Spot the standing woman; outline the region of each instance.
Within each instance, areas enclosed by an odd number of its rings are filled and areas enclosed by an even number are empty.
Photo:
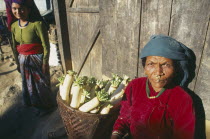
[[[49,63],[48,64],[49,56],[49,42],[47,29],[37,8],[33,0],[5,0],[7,7],[7,11],[8,17],[13,18],[15,17],[18,20],[12,23],[9,23],[8,22],[9,29],[11,24],[12,40],[13,43],[12,48],[17,65],[17,70],[21,73],[22,79],[22,85],[23,99],[24,105],[29,106],[33,106],[38,108],[39,112],[45,113],[51,111],[55,107],[53,100],[50,84]],[[14,19],[9,19],[9,21],[14,21]],[[14,15],[8,15],[12,13]]]

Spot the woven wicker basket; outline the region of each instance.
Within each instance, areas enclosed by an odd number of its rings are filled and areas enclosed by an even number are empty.
[[[109,114],[105,115],[95,114],[85,113],[74,109],[69,106],[64,102],[64,100],[63,102],[58,92],[57,99],[58,107],[65,126],[68,136],[69,139],[109,139],[111,135],[112,128],[117,117],[119,113],[119,109],[116,109]]]

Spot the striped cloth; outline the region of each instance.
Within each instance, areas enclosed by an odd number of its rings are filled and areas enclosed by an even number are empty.
[[[21,72],[22,80],[22,84],[23,100],[25,105],[30,106],[34,106],[38,108],[50,108],[54,106],[53,98],[50,86],[50,77],[49,73],[48,75],[43,74],[42,69],[42,64],[43,54],[25,55],[19,54],[20,72]]]

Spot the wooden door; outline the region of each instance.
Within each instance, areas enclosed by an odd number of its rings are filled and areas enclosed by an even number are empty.
[[[101,78],[102,73],[101,72],[102,65],[101,58],[102,49],[101,42],[101,38],[99,26],[99,1],[97,0],[66,0],[66,5],[68,21],[69,38],[70,44],[70,50],[72,58],[72,64],[73,70],[74,70],[78,72],[82,71],[80,75],[84,75],[89,76],[91,75],[96,77]]]

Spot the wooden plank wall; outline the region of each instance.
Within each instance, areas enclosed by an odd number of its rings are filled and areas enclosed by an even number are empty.
[[[208,112],[210,108],[210,67],[208,63],[210,62],[209,39],[210,35],[209,31],[210,5],[210,0],[128,0],[66,0],[66,5],[68,20],[68,27],[73,69],[77,71],[80,67],[79,66],[93,43],[93,47],[85,62],[80,75],[91,75],[99,78],[106,77],[111,77],[111,73],[116,73],[120,75],[126,74],[132,78],[139,76],[144,76],[140,58],[139,57],[139,53],[149,39],[152,34],[162,34],[169,35],[178,40],[193,50],[196,55],[196,74],[195,78],[189,87],[202,98],[205,110],[206,110],[206,118],[210,120],[210,112]],[[98,29],[100,30],[99,35],[95,33]],[[96,35],[95,40],[93,35]]]
[[[170,33],[169,35],[175,38],[193,50],[196,56],[196,66],[197,64],[195,80],[189,85],[190,89],[194,90],[195,84],[200,63],[206,36],[207,27],[209,19],[210,13],[210,1],[208,0],[200,0],[199,2],[196,0],[175,0],[177,1],[173,1],[171,19]]]
[[[71,55],[70,51],[69,38],[68,39],[69,34],[67,30],[68,27],[66,13],[66,9],[65,0],[54,0],[53,3],[54,10],[54,14],[56,22],[57,32],[59,48],[60,53],[61,57],[62,64],[64,72],[66,72],[68,70],[72,69],[72,64]]]
[[[78,72],[81,64],[84,59],[83,58],[86,54],[88,47],[94,42],[90,42],[90,41],[96,38],[92,38],[97,27],[97,25],[99,21],[99,13],[98,6],[99,8],[98,0],[81,0],[73,1],[69,0],[71,1],[66,1],[68,18],[69,30],[70,47],[72,55],[72,59],[73,69],[74,70]],[[101,78],[101,58],[101,37],[97,37],[94,43],[94,46],[88,57],[85,62],[80,75],[95,76],[99,78]]]
[[[119,0],[112,0],[106,1],[100,0],[100,13],[101,23],[102,45],[102,72],[104,76],[110,77],[112,73],[118,73],[121,77],[124,73],[133,78],[137,75],[138,55],[139,30],[140,16],[140,11],[141,5],[140,0],[127,0],[123,1]]]

